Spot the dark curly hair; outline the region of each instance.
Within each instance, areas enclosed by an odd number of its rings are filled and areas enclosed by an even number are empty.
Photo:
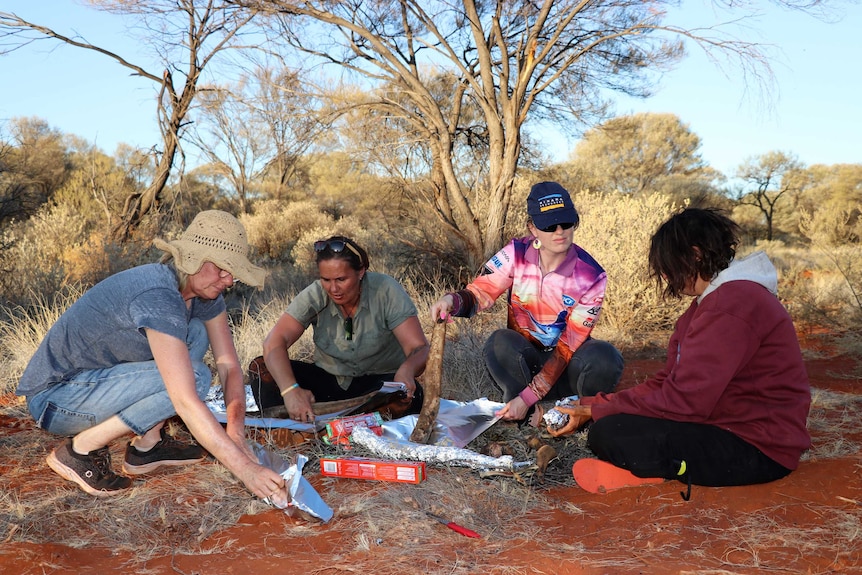
[[[673,216],[660,226],[652,237],[649,252],[650,277],[655,280],[659,289],[664,285],[663,293],[664,297],[681,297],[687,284],[698,277],[710,282],[718,273],[728,267],[735,256],[739,238],[740,228],[735,222],[714,208],[687,208]]]

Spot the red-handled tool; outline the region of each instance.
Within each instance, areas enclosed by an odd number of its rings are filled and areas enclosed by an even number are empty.
[[[426,511],[426,514],[456,532],[467,537],[480,538],[481,535],[456,523],[434,514]]]

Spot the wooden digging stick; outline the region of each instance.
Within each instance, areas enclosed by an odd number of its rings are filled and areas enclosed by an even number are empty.
[[[426,376],[423,381],[424,395],[422,407],[415,426],[410,437],[411,442],[427,444],[433,430],[439,410],[443,365],[443,357],[447,321],[440,321],[433,326],[429,355],[425,371]]]

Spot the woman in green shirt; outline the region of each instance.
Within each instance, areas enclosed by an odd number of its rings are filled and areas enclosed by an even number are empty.
[[[368,271],[369,259],[364,249],[346,236],[334,236],[314,243],[319,278],[296,296],[265,339],[263,358],[275,384],[262,382],[257,399],[261,410],[283,402],[290,418],[299,421],[311,421],[315,418],[312,406],[315,402],[333,401],[358,397],[380,388],[385,381],[405,383],[407,399],[412,402],[406,413],[418,413],[422,404],[422,389],[415,378],[423,372],[430,348],[418,318],[416,307],[400,283],[388,275]],[[311,325],[313,329],[314,364],[290,359],[289,349]]]

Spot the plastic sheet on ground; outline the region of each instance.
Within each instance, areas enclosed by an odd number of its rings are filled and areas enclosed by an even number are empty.
[[[514,462],[512,456],[490,457],[464,447],[499,420],[495,413],[505,405],[482,398],[467,402],[441,399],[438,414],[428,444],[418,444],[409,440],[418,419],[418,415],[411,415],[382,423],[383,435],[378,436],[368,429],[360,427],[354,429],[351,438],[357,445],[361,445],[381,457],[389,459],[402,459],[462,466],[480,470],[515,470],[531,465],[531,462]],[[283,428],[305,432],[315,432],[325,428],[325,424],[343,415],[336,413],[317,418],[314,424],[303,423],[288,419],[274,418],[246,417],[245,426],[269,429]],[[226,423],[226,409],[220,387],[213,389],[205,401],[218,421]],[[256,412],[257,408],[250,387],[246,385],[246,401],[247,411]]]
[[[467,402],[458,402],[450,400],[441,399],[438,413],[428,443],[440,446],[454,446],[460,448],[464,447],[499,420],[495,413],[505,405],[482,398]],[[409,415],[398,419],[384,422],[382,426],[384,431],[384,436],[401,441],[408,441],[418,420],[418,415]]]
[[[309,458],[300,454],[296,455],[296,462],[292,464],[273,451],[257,443],[251,443],[252,448],[260,464],[280,474],[284,479],[289,500],[286,504],[266,499],[268,503],[280,508],[285,509],[286,513],[291,514],[291,506],[322,520],[324,523],[329,521],[334,514],[332,510],[323,500],[313,487],[302,475],[302,469]]]
[[[461,402],[444,399],[440,400],[439,412],[429,442],[434,445],[464,447],[499,420],[494,414],[505,405],[481,398],[468,402]],[[302,432],[313,433],[324,429],[327,423],[342,416],[342,412],[317,417],[314,423],[306,423],[284,418],[268,418],[245,416],[245,426],[267,429],[276,429],[283,428]],[[385,436],[398,440],[408,441],[418,418],[415,414],[384,422],[383,427]],[[213,386],[205,402],[221,424],[227,421],[226,409],[221,386]],[[246,386],[246,411],[254,413],[258,410],[250,386]]]

